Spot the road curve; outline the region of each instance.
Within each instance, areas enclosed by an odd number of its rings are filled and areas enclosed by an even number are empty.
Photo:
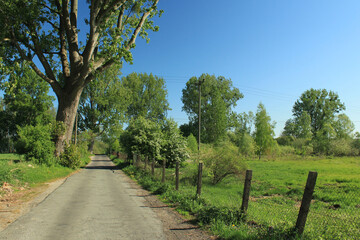
[[[155,213],[149,208],[144,206],[143,199],[136,194],[137,190],[124,181],[124,176],[115,171],[113,163],[105,155],[96,155],[87,167],[78,173],[70,177],[41,203],[30,211],[29,213],[21,217],[0,233],[0,239],[35,240],[50,240],[64,239],[68,240],[113,239],[129,240],[146,239],[165,239],[161,221],[157,219]]]

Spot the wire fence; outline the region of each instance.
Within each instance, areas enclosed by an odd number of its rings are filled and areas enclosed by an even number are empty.
[[[310,199],[310,209],[307,215],[304,231],[302,235],[302,239],[360,239],[360,198],[358,185],[349,181],[348,183],[331,185],[327,184],[317,184]],[[252,184],[250,190],[244,223],[248,225],[250,229],[266,231],[267,236],[273,232],[273,237],[277,239],[276,234],[279,234],[278,238],[289,238],[289,232],[296,230],[297,223],[304,195],[304,190],[308,187],[304,181],[299,188],[288,187],[288,191],[264,184],[258,181],[255,174],[251,180]],[[245,177],[239,180],[231,178],[226,182],[220,186],[212,185],[207,172],[202,175],[203,182],[201,196],[208,203],[214,206],[227,208],[240,209],[243,204],[243,200]],[[196,165],[189,164],[185,167],[180,167],[178,183],[179,183],[179,193],[187,196],[198,194],[198,169]],[[150,173],[153,171],[153,176],[160,181],[164,180],[166,183],[174,185],[174,192],[176,181],[176,168],[166,168],[164,179],[162,164],[153,165],[147,161],[145,169],[145,161],[137,157],[132,159],[132,163],[138,167],[144,169]]]

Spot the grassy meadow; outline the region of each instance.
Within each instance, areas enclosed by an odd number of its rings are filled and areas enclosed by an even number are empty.
[[[48,165],[40,165],[30,162],[25,161],[23,156],[16,154],[0,154],[0,182],[1,186],[5,181],[16,187],[20,187],[25,185],[31,187],[49,181],[59,178],[65,177],[74,171],[74,169],[69,168],[58,165],[46,166]],[[86,160],[87,162],[90,160]]]
[[[300,238],[292,234],[299,210],[304,189],[309,171],[318,171],[318,176],[313,199],[302,239],[360,239],[360,158],[351,157],[331,158],[309,157],[304,158],[296,157],[292,159],[250,160],[246,161],[248,168],[253,170],[252,182],[249,207],[247,213],[246,218],[241,221],[226,221],[220,220],[218,213],[222,209],[239,209],[241,205],[243,188],[243,179],[229,177],[216,185],[212,185],[210,177],[205,168],[203,176],[203,183],[201,201],[196,205],[176,203],[178,211],[186,215],[191,214],[201,219],[205,208],[209,210],[204,213],[213,218],[203,224],[200,219],[199,223],[214,233],[226,239],[279,239]],[[181,196],[195,196],[196,189],[194,182],[196,171],[196,164],[189,163],[180,169],[181,178],[179,192],[176,193],[172,190],[166,192],[160,191],[162,199],[167,202],[186,201]],[[173,185],[174,179],[174,169],[167,169],[167,182]],[[236,216],[237,212],[229,210],[227,214]],[[161,176],[161,169],[156,169],[156,176]],[[146,185],[146,181],[139,180],[143,175],[138,177],[138,181]],[[137,175],[133,173],[129,175]]]

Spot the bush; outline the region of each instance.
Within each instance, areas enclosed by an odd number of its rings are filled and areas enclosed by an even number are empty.
[[[198,144],[196,139],[192,133],[187,137],[187,147],[190,149],[192,153],[196,153],[198,150]]]
[[[203,159],[205,166],[208,170],[212,178],[212,184],[216,184],[222,181],[226,176],[232,175],[239,176],[244,173],[246,169],[246,164],[242,161],[238,152],[238,148],[230,142],[223,142],[215,147],[204,149],[203,153],[201,158]]]
[[[335,139],[330,141],[329,154],[329,155],[338,156],[351,156],[358,155],[359,151],[352,146],[352,140],[350,139]]]
[[[70,144],[70,145],[66,143],[65,146],[64,151],[60,154],[59,161],[59,162],[62,166],[75,169],[81,166],[82,161],[81,160],[81,156],[79,151],[76,145]]]
[[[55,160],[54,154],[55,146],[51,139],[52,129],[50,125],[40,125],[34,126],[29,125],[22,127],[18,127],[18,132],[19,138],[16,145],[16,149],[18,154],[24,154],[27,161],[31,161],[38,164],[45,164],[50,165],[54,164]]]

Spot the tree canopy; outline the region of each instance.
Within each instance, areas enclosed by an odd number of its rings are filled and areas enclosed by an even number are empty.
[[[344,110],[345,110],[345,105],[341,102],[339,97],[337,93],[330,91],[329,92],[325,89],[320,89],[316,90],[311,88],[310,90],[305,91],[295,103],[292,110],[294,118],[300,118],[305,111],[309,114],[311,121],[311,127],[313,135],[316,135],[317,132],[323,128],[325,124],[333,120],[336,114]]]
[[[169,104],[167,100],[167,92],[164,79],[156,76],[152,74],[149,75],[145,73],[132,73],[127,76],[121,79],[122,87],[128,92],[129,100],[129,104],[127,105],[125,114],[128,119],[136,118],[140,116],[150,119],[154,121],[164,120],[166,119],[167,111],[170,110]]]
[[[103,71],[112,65],[123,61],[132,62],[131,49],[135,47],[135,43],[138,36],[148,40],[148,31],[157,31],[158,28],[151,19],[156,16],[160,16],[162,12],[156,8],[159,0],[143,0],[85,1],[89,8],[87,17],[78,14],[78,0],[51,1],[47,0],[15,0],[11,1],[0,1],[0,21],[2,25],[0,32],[0,72],[5,73],[11,72],[15,63],[26,61],[33,69],[40,78],[50,84],[58,99],[57,121],[65,122],[66,132],[56,140],[56,147],[58,155],[63,149],[64,143],[70,141],[75,117],[81,93],[84,87],[95,78],[96,74]],[[80,32],[86,32],[86,39],[81,39]]]
[[[90,140],[89,150],[92,151],[95,138],[103,133],[111,131],[111,129],[119,128],[125,121],[125,111],[129,101],[129,94],[127,91],[122,85],[119,77],[120,73],[120,69],[118,65],[113,65],[113,66],[98,74],[94,80],[87,85],[82,93],[79,105],[79,128],[83,131],[89,130],[92,136]]]
[[[215,75],[203,74],[198,78],[193,76],[186,84],[186,86],[182,91],[183,110],[188,114],[190,123],[189,126],[193,126],[198,124],[198,117],[199,97],[198,84],[200,80],[204,80],[201,86],[201,119],[202,133],[201,137],[203,142],[213,142],[217,141],[226,135],[226,131],[230,126],[230,116],[232,112],[232,107],[236,106],[237,101],[243,97],[243,95],[237,88],[233,87],[231,80],[222,76],[216,77]],[[194,129],[197,132],[193,132],[194,135],[198,135],[198,131]]]

